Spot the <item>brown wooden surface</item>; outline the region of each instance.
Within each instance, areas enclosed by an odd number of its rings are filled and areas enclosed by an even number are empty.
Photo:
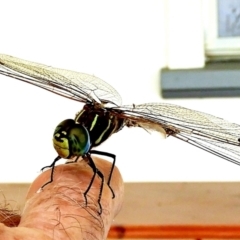
[[[112,228],[108,236],[116,239],[161,239],[170,239],[174,238],[183,239],[240,239],[240,183],[127,183],[125,186],[125,201],[122,210],[115,220]]]
[[[20,211],[23,209],[25,202],[25,197],[29,188],[30,184],[26,183],[26,184],[5,183],[7,184],[2,183],[1,185],[0,183],[0,206],[2,207],[6,205],[6,204],[12,209],[19,209]]]
[[[168,239],[172,238],[187,239],[240,239],[240,183],[125,183],[125,198],[122,210],[115,220],[109,236],[123,238],[136,239],[140,237],[143,239],[158,238]],[[13,208],[23,209],[25,198],[29,184],[0,184],[0,189],[2,193],[0,199],[3,207],[7,202]]]
[[[109,239],[198,239],[196,240],[205,239],[240,239],[240,226],[213,226],[191,225],[183,226],[185,225],[155,226],[142,226],[144,225],[138,226],[134,225],[134,226],[127,225],[122,227],[118,226],[112,227],[108,235]]]

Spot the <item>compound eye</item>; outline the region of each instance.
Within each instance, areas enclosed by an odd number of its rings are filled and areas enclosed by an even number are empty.
[[[54,135],[54,138],[56,134],[59,133],[61,134],[62,132],[63,134],[66,133],[67,135],[68,129],[69,129],[73,128],[75,125],[76,124],[74,120],[72,119],[67,119],[58,124],[54,131],[53,137]]]
[[[75,127],[70,130],[68,136],[69,145],[73,156],[82,156],[88,152],[90,148],[90,137],[88,132],[86,128],[83,126],[79,124],[76,124]]]
[[[56,128],[54,132],[53,139],[53,143],[54,147],[60,157],[65,158],[70,158],[76,156],[82,156],[88,152],[90,148],[90,139],[89,134],[86,128],[80,124],[76,124],[74,120],[70,119],[69,119],[62,121]]]

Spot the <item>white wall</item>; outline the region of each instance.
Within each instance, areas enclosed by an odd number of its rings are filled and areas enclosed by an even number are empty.
[[[166,4],[164,0],[154,1],[127,0],[115,1],[49,1],[44,0],[37,3],[29,0],[17,1],[9,0],[1,3],[0,24],[1,22],[0,52],[29,60],[96,75],[113,85],[121,94],[124,104],[167,101],[160,98],[159,74],[160,68],[166,65]],[[0,90],[1,112],[1,135],[0,139],[1,155],[0,182],[26,182],[34,179],[42,167],[51,163],[56,154],[52,146],[52,134],[56,125],[64,119],[74,117],[76,112],[80,110],[82,105],[9,78],[0,76],[1,85]],[[140,129],[124,129],[104,143],[99,149],[117,154],[117,165],[120,169],[125,181],[211,181],[240,180],[240,167],[225,161],[174,139],[161,140],[158,134],[151,135]],[[238,114],[239,99],[187,99],[185,100],[171,100],[170,102],[217,115],[239,123]]]

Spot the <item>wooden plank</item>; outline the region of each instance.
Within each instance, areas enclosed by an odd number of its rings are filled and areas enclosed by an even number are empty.
[[[240,239],[240,226],[197,226],[193,225],[185,226],[181,225],[177,226],[136,226],[132,226],[112,227],[107,238],[112,239],[170,239],[168,238],[177,239],[229,239]]]
[[[125,183],[125,197],[122,210],[115,220],[108,236],[112,238],[147,239],[168,239],[172,238],[185,239],[240,239],[240,183],[236,182],[229,183],[223,182],[214,183]],[[0,184],[2,199],[0,199],[1,206],[4,206],[9,203],[13,209],[23,209],[24,201],[29,185],[30,184]]]
[[[240,183],[236,182],[228,183],[224,182],[208,183],[191,183],[188,182],[184,183],[125,183],[125,196],[122,210],[115,220],[113,224],[118,225],[189,225],[195,224],[202,225],[236,225],[240,224]]]
[[[191,183],[187,182],[185,183],[125,183],[125,192],[123,208],[114,221],[113,225],[166,225],[173,224],[171,225],[204,224],[209,225],[216,224],[220,225],[233,224],[233,225],[240,224],[240,183],[236,182],[232,182],[228,183],[224,182],[208,183]],[[13,208],[23,209],[24,201],[29,185],[30,184],[0,184],[1,195],[0,202],[2,205],[6,202],[10,204]]]
[[[22,210],[25,204],[25,198],[30,184],[26,183],[19,184],[17,183],[5,183],[7,184],[1,183],[0,186],[0,206],[2,207],[6,206],[9,208],[7,209],[19,210],[19,212]]]

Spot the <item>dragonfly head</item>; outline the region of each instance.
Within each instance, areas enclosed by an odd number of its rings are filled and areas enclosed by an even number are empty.
[[[53,144],[55,149],[60,157],[67,159],[76,156],[82,156],[88,152],[90,148],[90,139],[89,134],[86,128],[80,124],[78,124],[72,119],[67,119],[58,124],[58,125],[55,130],[53,136]]]

